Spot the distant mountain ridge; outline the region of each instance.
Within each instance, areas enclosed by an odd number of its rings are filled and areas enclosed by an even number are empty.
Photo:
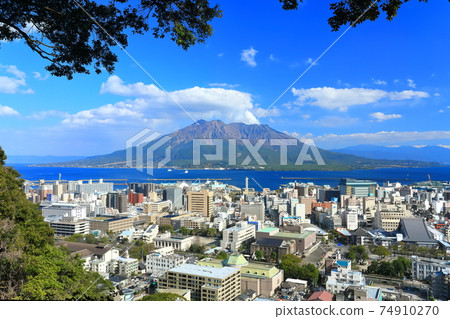
[[[183,168],[220,168],[285,170],[340,170],[391,167],[405,167],[438,166],[438,163],[434,163],[405,160],[400,161],[392,160],[378,160],[319,149],[318,150],[326,165],[318,165],[314,152],[308,152],[312,160],[306,161],[301,165],[295,165],[304,144],[293,137],[273,129],[267,125],[235,123],[227,124],[219,120],[207,121],[201,120],[196,123],[166,135],[162,136],[146,145],[143,150],[143,154],[146,154],[146,150],[164,139],[170,139],[167,143],[171,148],[171,154],[170,161],[164,166]],[[100,167],[126,167],[126,150],[120,150],[109,154],[96,156],[74,161],[64,162],[46,166]],[[195,139],[210,140],[216,139],[222,141],[223,146],[222,159],[212,160],[206,160],[204,154],[215,154],[217,150],[214,145],[201,145],[200,165],[194,165],[193,160],[194,156],[193,149]],[[288,146],[287,159],[287,165],[283,165],[280,161],[280,145],[270,145],[269,140],[286,140],[288,139],[298,144]],[[260,140],[266,141],[257,151],[265,163],[265,165],[260,164],[249,150],[245,140],[249,140],[253,146]],[[167,147],[158,147],[152,155],[155,164],[165,159]],[[233,156],[233,148],[234,142],[236,151],[235,164],[229,161]],[[136,147],[132,148],[133,159],[136,159]],[[145,157],[142,164],[146,165]]]
[[[421,147],[407,146],[392,147],[362,144],[362,145],[352,146],[340,149],[334,149],[331,151],[355,155],[355,156],[370,157],[376,159],[399,160],[406,160],[404,159],[412,160],[434,162],[438,162],[441,164],[450,164],[450,149],[439,146],[425,146]]]
[[[80,160],[85,158],[88,156],[56,156],[48,155],[44,156],[24,155],[8,155],[6,162],[8,164],[14,163],[15,164],[48,164],[61,162],[70,161]]]

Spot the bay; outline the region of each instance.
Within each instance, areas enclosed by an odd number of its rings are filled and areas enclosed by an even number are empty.
[[[213,180],[231,178],[222,182],[240,187],[245,187],[245,178],[249,177],[249,187],[259,191],[261,187],[273,189],[277,189],[282,184],[286,184],[295,180],[299,182],[312,182],[317,185],[328,185],[333,186],[338,185],[341,178],[364,179],[376,181],[380,184],[386,181],[399,182],[406,184],[428,180],[428,173],[433,181],[450,181],[450,167],[406,168],[396,168],[365,170],[335,171],[261,171],[239,170],[190,170],[186,172],[182,170],[155,169],[152,176],[134,169],[114,168],[84,168],[62,167],[36,167],[23,164],[8,164],[15,168],[24,179],[32,181],[45,180],[58,180],[61,173],[61,180],[73,180],[106,179],[127,179],[127,182],[143,182],[166,183],[175,181],[153,181],[148,179],[166,179],[187,180],[200,178]],[[117,185],[116,188],[125,188],[125,185]]]

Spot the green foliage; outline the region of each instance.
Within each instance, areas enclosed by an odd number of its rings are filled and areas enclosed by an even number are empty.
[[[359,246],[353,245],[355,246],[351,246],[347,254],[347,258],[351,260],[353,263],[353,261],[362,262],[368,259],[368,255],[366,247],[362,245],[357,245]]]
[[[185,50],[197,43],[202,43],[214,32],[210,23],[215,17],[222,17],[218,5],[210,5],[209,0],[178,0],[142,1],[113,0],[102,3],[98,1],[84,0],[79,0],[80,5],[88,11],[93,20],[73,1],[47,0],[29,0],[25,1],[0,2],[0,41],[5,42],[10,42],[22,39],[27,46],[49,64],[45,68],[54,76],[64,76],[71,79],[75,73],[89,74],[91,65],[96,73],[101,73],[103,69],[112,74],[118,57],[112,48],[117,45],[124,47],[128,46],[128,34],[142,34],[151,30],[154,37],[159,38],[168,37]],[[34,32],[27,32],[32,25]],[[94,21],[100,21],[101,29]],[[112,36],[115,40],[111,39],[108,34]]]
[[[209,229],[205,229],[201,231],[202,236],[210,237],[214,237],[216,234],[216,229],[212,228],[207,228]]]
[[[186,235],[184,236],[190,235],[192,234],[192,230],[187,228],[183,226],[183,227],[180,228],[179,231],[182,235]]]
[[[257,250],[256,252],[255,250],[255,257],[256,257],[258,261],[262,261],[261,260],[263,256],[263,254],[261,250]]]
[[[189,251],[194,253],[203,254],[206,249],[207,248],[203,245],[196,244],[192,244],[189,249]]]
[[[145,296],[141,299],[138,301],[176,301],[182,299],[180,300],[185,300],[187,299],[182,296],[177,294],[171,293],[156,293],[154,294]]]
[[[88,244],[97,244],[99,241],[94,234],[88,234],[86,235],[85,236],[85,242]]]
[[[70,236],[66,238],[65,237],[65,241],[74,242],[83,242],[84,240],[84,236],[81,234],[74,234]]]
[[[23,181],[20,177],[18,172],[11,168],[0,165],[0,300],[74,300],[81,296],[83,300],[103,300],[108,299],[111,285],[100,278],[91,289],[87,289],[99,275],[86,272],[83,267],[83,261],[78,257],[71,256],[69,252],[54,246],[54,234],[48,223],[44,222],[42,215],[37,206],[28,201],[22,189]],[[0,149],[0,163],[4,161],[4,152]]]
[[[371,263],[367,270],[370,273],[378,274],[391,277],[403,277],[406,273],[410,271],[412,265],[411,261],[403,257],[399,257],[391,262],[382,261],[384,262],[379,262],[375,261]]]
[[[128,250],[129,255],[131,258],[135,258],[141,260],[146,257],[149,253],[155,249],[153,244],[149,243],[146,243],[141,240],[137,240],[133,246]]]
[[[292,254],[288,254],[281,257],[280,267],[283,269],[285,278],[290,278],[306,280],[312,283],[317,284],[319,277],[319,270],[315,266],[311,264],[307,264],[306,266],[300,266],[301,260],[298,256]]]
[[[373,249],[373,253],[379,256],[379,257],[383,257],[391,255],[391,253],[389,249],[383,246],[376,246],[374,250]]]
[[[172,233],[174,230],[173,226],[171,225],[163,225],[159,226],[159,233],[163,233],[167,232],[167,231]]]
[[[222,251],[216,256],[219,260],[220,259],[224,260],[228,258],[227,252],[226,254],[224,251]]]

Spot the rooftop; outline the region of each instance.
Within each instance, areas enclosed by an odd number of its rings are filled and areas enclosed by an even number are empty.
[[[269,233],[280,229],[276,228],[277,227],[267,227],[269,228],[265,228],[258,231],[259,232]]]
[[[187,274],[192,275],[212,278],[219,279],[223,279],[235,273],[235,272],[239,272],[239,269],[231,267],[213,268],[215,267],[202,266],[190,264],[184,264],[169,270],[172,272]]]
[[[436,242],[432,235],[427,228],[425,220],[421,218],[403,218],[400,222],[400,227],[401,231],[405,237],[403,240],[409,242],[407,241],[418,242]]]

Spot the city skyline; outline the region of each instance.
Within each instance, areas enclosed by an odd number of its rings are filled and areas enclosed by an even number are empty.
[[[131,36],[127,50],[189,114],[180,109],[125,53],[115,48],[119,58],[114,74],[77,75],[71,80],[49,76],[44,68],[45,63],[20,42],[1,43],[0,84],[0,145],[10,155],[98,155],[125,148],[125,140],[145,127],[165,133],[179,129],[201,119],[207,120],[220,119],[227,123],[236,122],[265,124],[298,138],[313,138],[318,146],[329,149],[361,144],[394,145],[450,145],[450,134],[445,123],[450,111],[450,93],[447,86],[450,44],[442,40],[449,36],[450,22],[444,18],[450,13],[449,3],[406,3],[392,22],[383,17],[373,23],[369,21],[350,29],[273,107],[265,111],[347,28],[333,33],[326,20],[332,15],[327,5],[307,1],[294,11],[283,11],[277,1],[267,2],[246,1],[242,3],[221,3],[224,16],[213,21],[214,34],[204,43],[184,51],[167,39],[154,39],[151,34]]]

